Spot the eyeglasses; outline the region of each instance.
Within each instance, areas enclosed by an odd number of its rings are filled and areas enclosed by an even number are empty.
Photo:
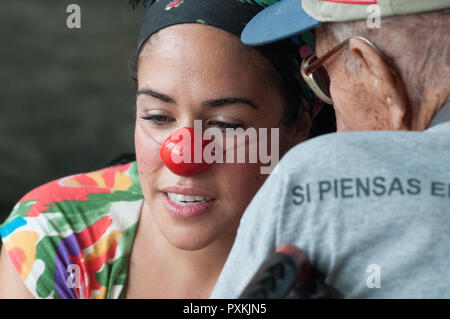
[[[347,45],[349,44],[351,38],[356,38],[361,39],[369,45],[388,62],[392,64],[386,55],[382,52],[369,40],[361,36],[354,36],[340,43],[318,59],[316,53],[303,60],[300,68],[302,77],[316,95],[324,102],[328,104],[333,104],[330,92],[330,82],[327,71],[323,65],[329,59]]]

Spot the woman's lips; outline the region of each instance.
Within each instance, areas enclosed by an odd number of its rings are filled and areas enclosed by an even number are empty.
[[[163,203],[166,210],[172,217],[179,219],[190,219],[207,213],[215,203],[215,199],[207,195],[203,192],[199,192],[194,190],[188,189],[171,188],[169,189],[165,189],[162,193]]]
[[[196,195],[205,197],[210,199],[214,199],[214,196],[208,192],[198,188],[191,187],[187,188],[181,187],[171,186],[173,187],[166,187],[161,189],[161,192],[170,193],[175,193],[185,195],[197,196]]]

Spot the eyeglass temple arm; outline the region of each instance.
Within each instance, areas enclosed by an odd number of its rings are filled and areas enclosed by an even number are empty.
[[[315,61],[309,65],[307,67],[305,71],[308,75],[314,72],[327,60],[338,51],[342,48],[348,43],[350,39],[347,39],[336,46],[331,50],[326,53],[326,54]]]

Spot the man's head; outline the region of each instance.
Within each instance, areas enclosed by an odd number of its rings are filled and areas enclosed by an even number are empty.
[[[321,0],[303,0],[303,9],[313,16],[306,17],[301,14],[300,0],[282,0],[278,8],[272,8],[272,18],[267,11],[262,16],[257,16],[241,36],[244,42],[254,44],[265,43],[295,34],[311,27],[315,27],[317,36],[317,56],[320,58],[344,40],[352,39],[324,64],[329,74],[331,82],[330,91],[336,112],[339,131],[379,130],[426,130],[436,112],[449,100],[450,64],[449,44],[450,12],[446,7],[450,7],[450,1],[378,0],[381,14],[388,17],[381,18],[381,28],[371,28],[362,15],[367,6],[356,4],[344,4]],[[290,23],[288,22],[265,35],[265,31],[261,26],[270,27],[270,18],[288,20],[287,16],[281,17],[290,5],[296,5],[298,10],[288,15],[297,18]],[[313,18],[334,21],[322,23]],[[258,36],[252,30],[260,26]],[[355,36],[362,36],[371,42],[367,42]],[[385,9],[388,4],[391,11]]]
[[[361,39],[353,38],[349,43],[336,57],[325,64],[331,80],[330,91],[335,107],[339,130],[355,131],[366,130],[425,130],[439,108],[446,103],[450,95],[450,49],[450,10],[435,12],[383,18],[381,28],[368,28],[365,20],[346,22],[325,23],[316,30],[317,38],[317,56],[322,56],[340,42],[356,36],[362,36],[370,40],[380,52]]]

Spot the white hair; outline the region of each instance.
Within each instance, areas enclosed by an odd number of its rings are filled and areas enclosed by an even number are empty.
[[[381,23],[381,28],[369,28],[365,20],[339,23],[328,23],[324,25],[326,32],[333,37],[336,42],[340,42],[353,36],[364,36],[370,40],[386,55],[391,58],[398,68],[412,103],[421,105],[430,88],[439,88],[446,89],[448,94],[450,79],[450,54],[449,50],[450,42],[450,10],[445,10],[426,13],[382,18]],[[347,69],[354,75],[360,68],[359,59],[350,58],[349,51],[345,49],[343,56],[347,63]]]

